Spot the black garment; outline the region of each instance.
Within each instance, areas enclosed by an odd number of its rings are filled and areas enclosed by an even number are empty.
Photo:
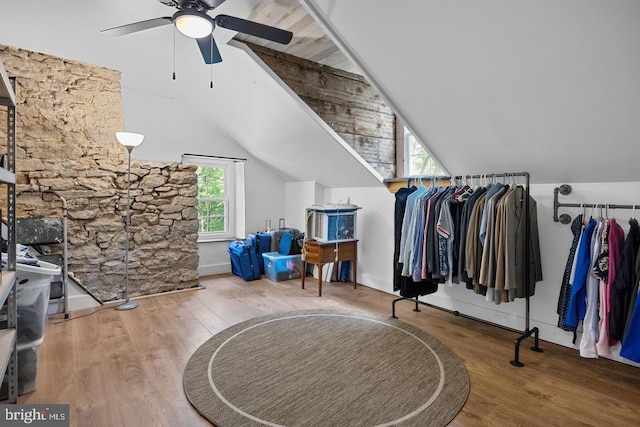
[[[406,188],[400,188],[395,194],[394,230],[394,235],[395,243],[393,263],[394,267],[393,288],[394,292],[400,290],[400,285],[402,278],[401,274],[402,270],[402,263],[398,263],[400,248],[401,235],[404,215],[406,206],[407,197],[412,193],[417,190],[417,187],[413,186]]]
[[[578,215],[573,221],[571,225],[571,230],[573,234],[573,240],[570,249],[563,277],[557,308],[557,313],[559,316],[558,323],[558,327],[566,331],[576,331],[575,327],[566,324],[565,320],[568,309],[572,287],[570,281],[571,271],[581,233],[583,215]]]
[[[609,330],[609,336],[611,340],[618,341],[622,340],[624,334],[627,316],[632,298],[632,292],[638,279],[635,272],[635,263],[640,245],[640,227],[636,219],[629,220],[630,229],[623,247],[621,262],[616,272],[616,278],[611,286],[610,297]]]
[[[482,196],[486,191],[486,188],[482,187],[475,191],[463,205],[461,217],[461,224],[459,233],[460,239],[458,264],[459,268],[460,280],[465,281],[467,289],[473,289],[473,282],[469,277],[466,270],[466,245],[467,241],[466,239],[468,227],[473,208],[478,198]]]
[[[460,238],[459,230],[461,226],[462,212],[465,203],[452,199],[450,203],[450,210],[454,226],[454,232],[452,236],[452,265],[449,267],[452,268],[452,282],[457,284],[459,281],[460,272],[459,265],[459,260]]]

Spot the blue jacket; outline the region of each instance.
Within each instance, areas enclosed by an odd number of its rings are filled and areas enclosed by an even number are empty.
[[[572,286],[568,309],[565,320],[565,324],[572,327],[577,327],[580,321],[584,319],[586,312],[587,305],[586,298],[586,280],[591,268],[590,256],[591,244],[591,238],[593,230],[597,223],[595,219],[590,219],[588,224],[583,231],[577,256],[576,269]]]
[[[624,338],[622,342],[622,346],[620,354],[621,356],[638,363],[640,363],[640,297],[635,299],[635,304],[630,322]]]

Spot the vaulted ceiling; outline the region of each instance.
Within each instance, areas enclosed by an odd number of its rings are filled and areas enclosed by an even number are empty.
[[[640,119],[640,1],[565,0],[515,1],[405,0],[398,2],[375,0],[227,0],[218,11],[292,30],[295,35],[287,53],[338,67],[362,72],[450,173],[530,171],[535,182],[638,181]],[[251,64],[251,53],[226,44],[232,37],[256,41],[218,27],[215,33],[224,61],[211,69],[204,67],[197,48],[190,40],[176,39],[176,80],[171,82],[173,31],[151,30],[111,41],[98,33],[100,29],[170,14],[172,10],[154,0],[116,0],[92,3],[90,8],[81,0],[33,0],[27,9],[22,2],[5,2],[0,7],[0,43],[121,69],[124,90],[166,98],[200,120],[203,126],[221,128],[258,157],[275,161],[275,165],[302,180],[319,178],[322,165],[293,172],[274,151],[296,149],[312,158],[329,149],[329,158],[345,155],[344,147],[329,142],[331,132],[312,120],[304,120],[292,111],[306,113],[303,106],[294,106],[287,91],[271,86],[272,75]],[[371,182],[355,163],[345,160],[340,168],[353,169],[354,186]],[[211,73],[216,81],[215,97],[206,94]],[[256,97],[270,97],[270,102],[260,101]],[[325,179],[326,186],[340,180]],[[335,41],[344,52],[336,50]]]
[[[530,171],[535,182],[580,182],[639,181],[640,154],[640,2],[632,0],[601,1],[597,0],[542,0],[533,2],[504,0],[469,1],[451,0],[407,0],[400,2],[384,0],[303,0],[383,94],[388,102],[450,173]]]
[[[83,0],[32,0],[27,8],[22,2],[5,2],[0,5],[0,43],[25,49],[120,70],[125,128],[146,134],[145,143],[133,153],[133,157],[146,160],[179,161],[181,152],[242,157],[271,166],[289,181],[314,181],[327,187],[381,186],[381,177],[367,164],[301,101],[260,63],[244,45],[231,39],[238,33],[216,26],[214,33],[223,61],[212,66],[205,65],[196,42],[176,33],[171,25],[114,38],[100,34],[101,30],[135,22],[172,15],[176,9],[155,0],[111,0],[92,3],[90,7]],[[255,9],[265,7],[269,4],[280,5],[282,1],[227,0],[208,15],[224,14],[249,19]],[[317,28],[304,36],[295,35],[291,47],[313,42],[309,34],[318,34]],[[302,27],[316,25],[307,19],[301,22]],[[175,69],[176,80],[171,78]],[[210,89],[211,79],[215,87]]]

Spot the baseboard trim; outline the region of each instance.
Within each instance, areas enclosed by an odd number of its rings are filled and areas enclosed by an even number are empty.
[[[219,263],[217,264],[202,265],[198,267],[198,273],[200,277],[220,274],[229,273],[231,272],[231,263]]]

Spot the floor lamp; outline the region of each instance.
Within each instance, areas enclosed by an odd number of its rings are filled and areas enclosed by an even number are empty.
[[[117,310],[130,310],[138,307],[138,301],[130,300],[128,295],[129,279],[129,234],[130,212],[130,199],[131,177],[131,153],[133,149],[141,144],[144,138],[144,135],[135,133],[125,132],[116,132],[116,137],[119,143],[123,145],[128,150],[128,168],[127,191],[127,198],[126,219],[125,228],[126,232],[125,249],[125,301],[119,304],[114,308]]]

